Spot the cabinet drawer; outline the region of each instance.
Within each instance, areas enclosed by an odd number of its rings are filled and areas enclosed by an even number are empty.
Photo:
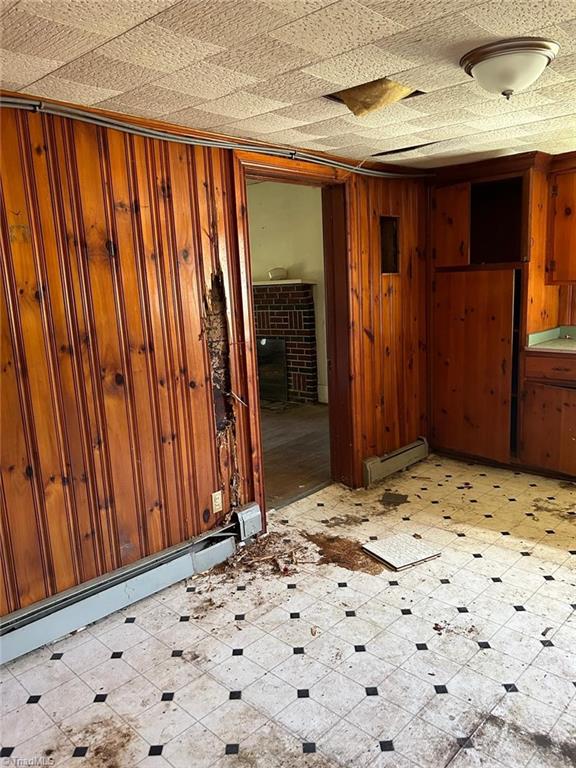
[[[528,379],[553,380],[576,382],[576,356],[568,355],[537,355],[527,354],[525,358],[525,376]]]

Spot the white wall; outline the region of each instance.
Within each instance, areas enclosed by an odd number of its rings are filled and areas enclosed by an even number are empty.
[[[314,291],[318,363],[318,397],[321,402],[328,402],[327,355],[326,344],[324,266],[321,188],[294,184],[269,182],[248,183],[248,212],[252,275],[254,281],[268,280],[268,270],[274,267],[283,267],[287,269],[289,278],[300,278],[316,283]]]

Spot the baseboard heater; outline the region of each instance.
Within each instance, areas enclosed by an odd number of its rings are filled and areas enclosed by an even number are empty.
[[[0,619],[0,663],[5,663],[62,637],[195,574],[203,572],[228,559],[236,550],[238,542],[246,540],[260,532],[263,526],[262,515],[258,504],[252,503],[238,510],[230,524],[114,571],[10,614]]]
[[[364,476],[364,485],[368,487],[382,480],[395,472],[405,469],[417,462],[426,458],[429,453],[429,448],[427,440],[422,436],[414,442],[402,448],[381,457],[372,457],[364,460],[363,464]]]

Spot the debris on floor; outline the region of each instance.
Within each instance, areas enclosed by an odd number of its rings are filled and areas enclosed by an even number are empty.
[[[3,666],[0,677],[3,717],[0,755],[14,762],[47,759],[66,768],[402,768],[572,768],[575,760],[576,648],[576,487],[556,480],[431,456],[416,469],[387,478],[385,487],[352,491],[336,484],[268,514],[269,531],[218,568],[182,581],[52,644]],[[384,542],[397,535],[436,547],[443,556],[394,573],[362,549],[363,542]],[[407,497],[401,504],[384,506],[383,493]]]

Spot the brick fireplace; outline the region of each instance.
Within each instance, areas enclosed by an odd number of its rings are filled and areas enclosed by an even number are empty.
[[[263,284],[258,282],[253,285],[255,322],[257,339],[268,338],[281,338],[285,340],[286,361],[288,384],[288,401],[305,403],[318,402],[318,390],[317,357],[313,284],[297,281],[278,281]]]

